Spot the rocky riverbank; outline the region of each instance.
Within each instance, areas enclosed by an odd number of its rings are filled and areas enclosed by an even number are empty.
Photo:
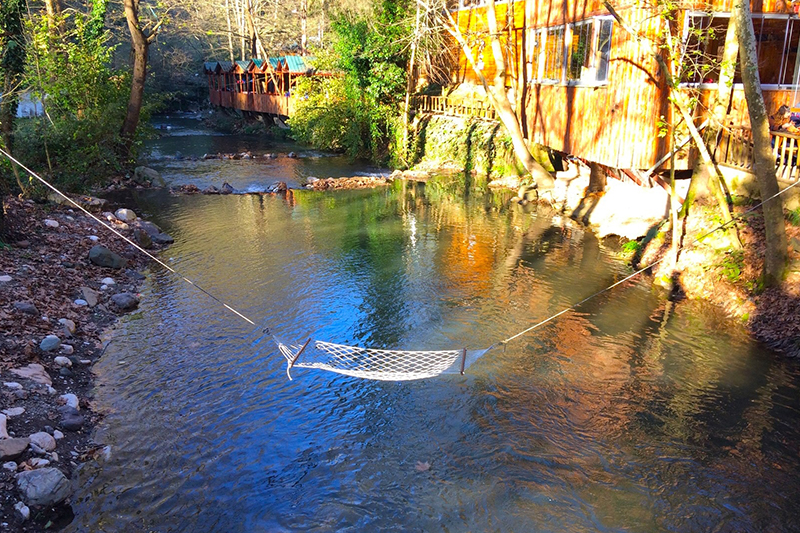
[[[63,205],[43,204],[6,197],[6,229],[0,249],[0,388],[0,505],[3,514],[0,531],[53,531],[70,522],[71,474],[81,462],[114,452],[108,447],[97,447],[92,440],[92,430],[101,415],[92,410],[93,366],[105,349],[100,334],[122,314],[135,309],[140,301],[136,290],[144,277],[139,271],[146,266],[146,258],[79,210]],[[170,237],[126,208],[109,213],[103,200],[75,198],[145,249],[172,242]]]

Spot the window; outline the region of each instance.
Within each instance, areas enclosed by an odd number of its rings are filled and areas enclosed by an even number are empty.
[[[546,32],[544,68],[542,78],[546,80],[559,82],[562,81],[562,75],[564,59],[564,26],[558,26],[560,27],[548,28]]]
[[[607,81],[611,41],[612,19],[595,19],[578,23],[572,26],[570,50],[567,73],[567,80],[571,82],[594,83]]]
[[[800,73],[797,50],[800,43],[800,21],[791,18],[787,15],[771,14],[755,14],[753,18],[757,49],[759,73],[762,85],[797,85]],[[719,67],[723,55],[725,38],[730,14],[716,14],[712,16],[704,13],[689,13],[687,17],[685,36],[686,43],[682,81],[692,83],[717,83],[719,79]],[[737,61],[734,83],[741,83],[739,65]]]
[[[540,74],[539,70],[540,62],[540,57],[542,50],[542,46],[543,36],[541,30],[531,30],[526,41],[526,76],[528,81],[540,80]]]

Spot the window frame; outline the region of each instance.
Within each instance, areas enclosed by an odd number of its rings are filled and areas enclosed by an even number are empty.
[[[792,32],[800,33],[800,20],[795,14],[773,13],[753,13],[752,17],[755,28],[757,20],[782,20],[786,22],[786,34],[781,53],[781,59],[779,67],[779,72],[783,73],[788,66],[788,55]],[[761,83],[762,90],[772,91],[783,90],[800,90],[800,51],[795,59],[794,71],[791,76],[793,82],[787,83]],[[691,18],[698,17],[728,19],[732,16],[732,12],[721,12],[687,11],[685,14],[682,35],[683,44],[689,37]],[[678,87],[718,90],[719,81],[714,82],[681,82]],[[732,84],[734,89],[742,89],[744,85],[740,82]]]

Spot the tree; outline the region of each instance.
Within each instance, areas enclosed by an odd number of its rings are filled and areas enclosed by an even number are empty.
[[[152,27],[149,23],[142,26],[139,15],[139,8],[140,0],[123,0],[125,15],[131,38],[133,57],[133,64],[130,96],[124,121],[120,130],[120,134],[124,145],[125,155],[130,155],[134,141],[144,99],[145,82],[147,73],[148,51],[151,44],[155,39],[164,19],[157,20]]]
[[[532,157],[527,141],[524,137],[520,121],[511,104],[506,91],[507,71],[502,45],[496,19],[495,0],[487,0],[487,14],[489,37],[496,66],[496,74],[491,87],[477,64],[477,61],[471,47],[462,33],[457,23],[448,12],[448,22],[445,28],[458,43],[483,86],[500,120],[510,135],[516,156],[540,189],[551,189],[554,185],[554,180],[551,174]]]
[[[783,208],[775,171],[775,161],[771,147],[767,113],[761,89],[755,36],[749,2],[745,0],[734,0],[732,18],[736,18],[736,26],[743,85],[750,119],[753,142],[754,169],[764,203],[762,209],[764,218],[766,247],[764,271],[764,286],[776,286],[782,282],[786,268],[787,246]]]
[[[19,100],[19,88],[24,70],[26,53],[23,32],[23,8],[25,4],[24,0],[4,0],[0,7],[0,76],[2,101],[0,101],[0,144],[9,152],[13,152],[13,128]],[[25,193],[25,188],[22,182],[16,165],[10,163],[18,185],[21,190]],[[2,217],[2,209],[0,205],[0,217]]]

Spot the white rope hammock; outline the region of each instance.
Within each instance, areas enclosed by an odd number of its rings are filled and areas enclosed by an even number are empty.
[[[309,339],[305,344],[286,344],[275,338],[280,352],[287,359],[287,376],[292,379],[290,371],[295,367],[326,370],[345,375],[362,378],[384,381],[407,381],[434,377],[443,374],[464,374],[465,370],[488,350],[473,350],[407,351],[356,347]]]

